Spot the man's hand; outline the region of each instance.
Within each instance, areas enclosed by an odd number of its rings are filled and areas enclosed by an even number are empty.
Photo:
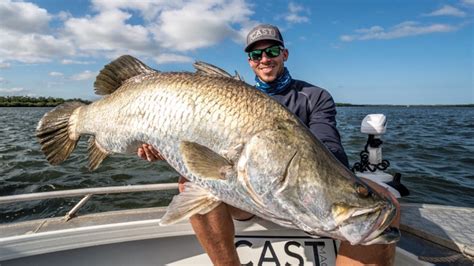
[[[137,154],[140,158],[150,161],[150,162],[160,160],[164,160],[164,159],[161,155],[152,145],[148,144],[143,144],[142,146],[138,148]]]
[[[161,155],[152,145],[148,144],[143,144],[142,146],[138,148],[137,155],[142,159],[150,161],[150,162],[160,160],[164,160],[164,159]],[[178,187],[180,192],[184,192],[185,183],[189,181],[185,178],[186,177],[180,176],[178,182]]]

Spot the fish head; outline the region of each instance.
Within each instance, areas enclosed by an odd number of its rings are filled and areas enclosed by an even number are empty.
[[[355,191],[347,197],[342,197],[332,205],[331,212],[336,225],[337,232],[341,235],[343,239],[347,240],[352,244],[361,244],[373,242],[377,239],[376,243],[385,244],[396,242],[399,238],[399,232],[396,234],[394,230],[390,230],[389,226],[392,222],[396,215],[397,210],[393,200],[389,197],[385,197],[360,182],[355,181]]]
[[[378,192],[347,170],[344,177],[337,174],[328,178],[332,179],[332,185],[328,185],[328,189],[324,189],[324,196],[326,201],[325,212],[326,210],[325,224],[333,227],[324,229],[330,233],[330,236],[348,241],[352,244],[375,244],[373,243],[386,244],[398,241],[400,234],[398,230],[389,227],[396,215],[397,211],[396,199],[390,196]]]
[[[348,241],[352,244],[376,243],[385,244],[396,242],[400,236],[399,231],[389,228],[397,212],[396,199],[387,193],[380,193],[350,171],[332,156],[323,156],[319,154],[317,158],[300,150],[291,157],[285,170],[285,178],[279,182],[272,182],[279,185],[274,190],[274,195],[280,203],[284,204],[287,211],[293,219],[293,223],[298,227],[311,234],[330,237]]]
[[[287,124],[279,124],[279,130],[261,132],[246,143],[238,164],[238,179],[241,183],[258,214],[284,226],[290,223],[295,227],[314,235],[331,237],[349,241],[353,244],[367,243],[377,239],[378,243],[394,241],[394,237],[390,236],[384,237],[383,234],[396,215],[396,206],[392,198],[374,190],[362,180],[356,176],[337,160],[324,145],[309,135],[307,131]]]

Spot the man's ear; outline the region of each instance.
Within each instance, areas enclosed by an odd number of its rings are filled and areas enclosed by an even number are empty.
[[[286,61],[287,61],[289,56],[289,52],[288,49],[284,49],[283,52],[283,60]]]

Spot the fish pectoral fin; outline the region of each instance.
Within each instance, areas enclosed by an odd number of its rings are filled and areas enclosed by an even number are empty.
[[[89,160],[88,167],[90,171],[92,171],[96,169],[109,154],[106,150],[101,147],[96,141],[94,136],[92,136],[89,140],[88,152],[89,154]]]
[[[182,141],[180,144],[180,150],[182,154],[184,163],[189,170],[195,175],[200,177],[204,179],[227,179],[230,173],[234,172],[232,163],[225,158],[210,149],[205,146],[198,144],[194,142]]]
[[[217,207],[221,202],[218,198],[213,195],[206,190],[191,182],[186,182],[184,185],[184,191],[177,195],[173,197],[172,202],[167,206],[167,211],[160,221],[160,225],[166,225],[173,224],[180,221],[188,218],[195,214],[205,214]]]

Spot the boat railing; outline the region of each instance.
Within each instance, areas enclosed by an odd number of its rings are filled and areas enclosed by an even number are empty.
[[[178,189],[178,183],[165,183],[163,184],[155,184],[133,185],[121,186],[101,187],[77,189],[56,191],[32,193],[16,195],[4,196],[0,196],[0,204],[16,203],[19,202],[49,199],[54,198],[63,198],[84,196],[64,217],[65,221],[67,221],[74,217],[79,210],[87,201],[91,199],[93,195],[109,194],[130,193],[138,192],[157,191]]]

